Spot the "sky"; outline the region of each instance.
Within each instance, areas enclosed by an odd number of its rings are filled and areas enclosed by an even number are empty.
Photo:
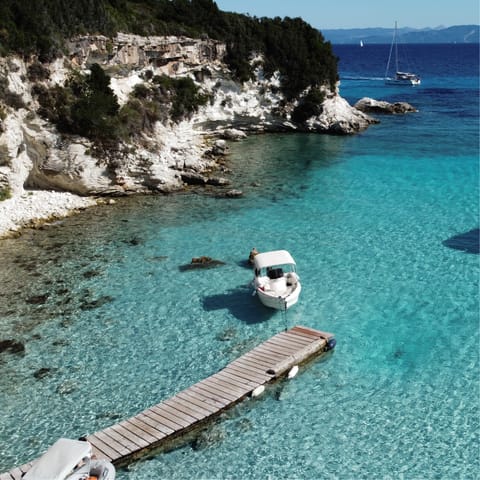
[[[403,27],[422,28],[431,27],[476,24],[480,24],[479,0],[215,0],[219,8],[224,11],[243,13],[258,17],[301,17],[312,26],[319,29],[360,28],[377,27],[392,28],[396,20],[399,28]]]

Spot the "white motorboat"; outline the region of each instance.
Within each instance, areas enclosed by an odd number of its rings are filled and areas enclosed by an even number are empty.
[[[92,446],[87,441],[73,440],[64,438],[60,438],[37,460],[33,464],[31,468],[26,472],[22,478],[24,480],[115,480],[115,468],[111,463],[103,459],[92,458]]]
[[[253,259],[254,269],[254,285],[255,291],[261,301],[265,306],[279,310],[286,310],[297,302],[301,291],[301,285],[299,277],[296,272],[296,264],[290,253],[285,250],[279,250],[262,253],[257,253]]]
[[[385,84],[390,85],[402,85],[411,86],[420,85],[421,81],[420,77],[414,73],[406,72],[399,71],[398,49],[397,40],[397,22],[395,22],[395,27],[391,46],[385,74]],[[393,77],[388,77],[389,73],[392,54],[394,51],[395,61],[395,73]]]

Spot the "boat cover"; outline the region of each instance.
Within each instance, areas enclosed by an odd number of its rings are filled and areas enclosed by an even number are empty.
[[[61,438],[52,445],[39,460],[35,462],[31,468],[24,476],[22,480],[64,480],[82,460],[91,458],[92,450],[91,446],[88,442]]]
[[[262,253],[257,254],[254,258],[254,265],[256,269],[265,268],[269,266],[282,265],[291,264],[296,265],[296,264],[289,252],[285,250],[276,250],[278,251],[273,251]]]

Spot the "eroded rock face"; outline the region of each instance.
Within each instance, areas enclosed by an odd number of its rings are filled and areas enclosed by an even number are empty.
[[[366,128],[375,120],[351,106],[336,93],[324,88],[326,95],[321,114],[300,125],[293,123],[289,117],[298,101],[286,102],[281,92],[279,73],[266,79],[260,66],[256,70],[256,80],[240,85],[232,80],[231,74],[224,63],[225,45],[218,41],[183,37],[142,37],[134,35],[118,34],[113,40],[103,36],[78,37],[69,43],[69,54],[45,66],[49,71],[49,78],[41,81],[46,88],[64,84],[72,69],[87,71],[91,63],[100,63],[111,77],[110,85],[122,106],[137,84],[145,82],[148,75],[190,76],[211,100],[189,119],[179,123],[157,122],[151,132],[119,148],[108,161],[91,156],[92,146],[86,138],[61,136],[54,127],[38,115],[38,105],[32,94],[33,83],[28,80],[28,63],[18,58],[0,59],[0,75],[6,79],[9,90],[22,100],[24,108],[5,107],[0,132],[0,185],[9,187],[14,195],[22,195],[25,188],[65,191],[85,196],[100,195],[118,195],[152,191],[169,192],[183,187],[185,182],[224,186],[225,184],[204,174],[215,167],[217,158],[228,153],[227,144],[221,138],[231,140],[243,138],[249,132],[303,131],[340,134],[353,134]]]
[[[148,67],[160,70],[163,74],[172,75],[184,73],[190,69],[206,65],[220,64],[226,52],[226,47],[224,43],[210,39],[194,39],[182,36],[150,36],[146,37],[130,34],[118,33],[113,40],[103,35],[83,36],[72,39],[68,45],[72,61],[78,65],[85,65],[96,63],[121,66],[130,68],[141,69]]]
[[[310,119],[307,123],[308,127],[313,131],[327,133],[344,135],[357,133],[366,129],[371,124],[379,122],[358,109],[353,107],[344,99],[338,95],[330,95],[323,103],[322,113],[317,117]]]

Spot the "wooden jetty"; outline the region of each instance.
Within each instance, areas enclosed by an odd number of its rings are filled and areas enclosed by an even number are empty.
[[[292,367],[306,362],[333,348],[335,341],[332,334],[301,326],[296,326],[291,329],[277,334],[231,363],[217,373],[178,393],[174,396],[128,419],[87,436],[86,440],[91,443],[95,455],[99,458],[104,458],[116,465],[121,465],[144,455],[150,450],[160,448],[175,439],[203,425],[217,416],[222,412],[258,391],[259,387],[276,380],[288,373]],[[0,480],[19,480],[34,462],[31,462],[0,475]]]

